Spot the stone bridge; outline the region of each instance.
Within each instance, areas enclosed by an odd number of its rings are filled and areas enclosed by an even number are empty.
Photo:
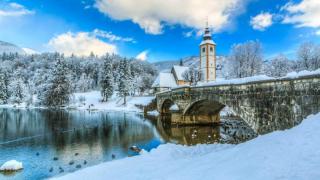
[[[169,91],[156,94],[157,102],[157,108],[161,115],[170,114],[172,123],[185,124],[201,124],[219,122],[220,118],[219,113],[226,106],[230,107],[232,111],[242,118],[256,133],[263,134],[277,130],[280,130],[292,127],[298,124],[309,115],[320,111],[320,74],[293,78],[282,78],[278,79],[243,83],[244,84],[227,84],[196,87],[183,87]],[[176,106],[176,110],[171,108]]]

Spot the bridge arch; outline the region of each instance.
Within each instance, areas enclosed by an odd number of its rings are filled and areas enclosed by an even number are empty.
[[[202,99],[203,100],[198,100],[191,103],[184,109],[183,114],[184,115],[217,115],[226,105],[214,100]]]
[[[160,106],[160,113],[162,114],[166,114],[170,113],[170,107],[174,105],[175,104],[173,100],[169,99],[165,99],[161,105]]]

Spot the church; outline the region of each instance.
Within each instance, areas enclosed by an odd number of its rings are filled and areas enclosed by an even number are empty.
[[[212,36],[209,28],[208,25],[205,29],[202,41],[200,44],[200,62],[199,69],[201,80],[202,82],[206,82],[215,81],[216,79],[216,45],[212,39]],[[154,93],[155,93],[172,89],[181,86],[185,85],[189,85],[190,83],[183,78],[183,74],[189,69],[189,67],[176,65],[172,67],[170,72],[160,72],[158,76],[152,86]]]

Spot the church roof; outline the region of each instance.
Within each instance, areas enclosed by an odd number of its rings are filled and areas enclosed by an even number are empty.
[[[184,74],[189,68],[190,67],[183,66],[179,66],[175,65],[174,67],[173,65],[173,70],[176,76],[177,80],[184,80],[183,76],[183,72]]]
[[[212,40],[203,40],[200,44],[200,45],[207,44],[211,44],[216,45],[216,43]]]
[[[160,72],[158,76],[152,85],[153,89],[155,87],[172,88],[177,87],[177,86],[176,82],[172,73],[168,72]]]

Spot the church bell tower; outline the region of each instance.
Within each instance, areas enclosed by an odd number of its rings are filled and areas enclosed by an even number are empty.
[[[212,39],[211,33],[207,23],[204,34],[203,39],[200,45],[200,66],[201,80],[205,82],[215,81],[216,79],[216,45]]]

